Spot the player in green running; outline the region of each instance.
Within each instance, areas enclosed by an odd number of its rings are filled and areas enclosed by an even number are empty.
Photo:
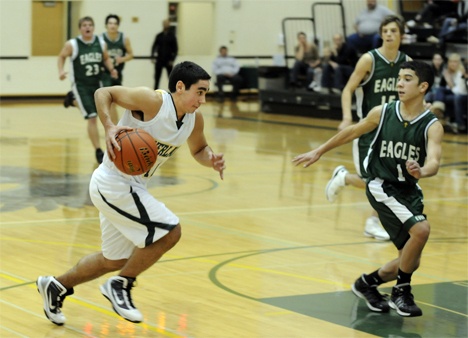
[[[424,96],[434,82],[434,75],[429,65],[420,61],[410,61],[401,64],[397,85],[399,100],[375,107],[358,123],[347,127],[316,149],[294,157],[293,163],[307,167],[319,160],[323,154],[339,146],[352,141],[365,134],[374,133],[366,157],[363,162],[365,168],[368,173],[366,192],[369,201],[378,214],[381,222],[399,252],[397,257],[370,274],[364,274],[356,280],[352,287],[353,292],[359,297],[364,298],[369,309],[376,312],[388,312],[391,306],[400,316],[421,316],[423,311],[414,303],[410,282],[413,273],[419,267],[422,251],[429,237],[430,225],[423,211],[423,195],[418,183],[419,179],[435,175],[438,171],[440,164],[443,133],[443,127],[436,117],[424,104]],[[379,285],[397,279],[389,301],[376,289]]]
[[[114,67],[111,60],[108,55],[106,45],[104,41],[94,34],[94,20],[90,17],[84,17],[79,20],[80,35],[67,41],[61,51],[58,57],[58,68],[60,80],[64,80],[68,74],[64,69],[66,59],[70,57],[70,78],[75,104],[80,110],[84,118],[87,122],[88,135],[95,150],[96,162],[101,163],[104,154],[100,146],[99,132],[97,122],[97,111],[94,100],[94,92],[102,86],[102,68],[106,67],[114,78],[118,77],[117,71]]]
[[[133,59],[133,52],[130,40],[123,32],[119,31],[120,19],[116,14],[109,14],[105,20],[106,32],[102,33],[102,37],[106,43],[109,56],[112,60],[114,66],[118,74],[118,79],[113,78],[107,69],[104,70],[102,77],[103,86],[107,86],[122,85],[123,76],[122,72],[126,63],[127,62]],[[113,104],[110,111],[112,122],[116,125],[119,119],[116,106]]]
[[[338,129],[341,130],[352,123],[351,105],[353,92],[356,97],[357,114],[360,119],[364,118],[373,107],[396,100],[398,96],[396,86],[400,64],[411,59],[404,53],[399,51],[401,40],[404,33],[404,20],[398,15],[388,15],[382,22],[380,26],[380,35],[383,41],[383,45],[362,55],[355,68],[342,93],[342,105],[343,119]],[[347,184],[364,190],[367,174],[362,164],[372,135],[364,135],[353,143],[353,157],[356,174],[352,174],[342,165],[336,167],[326,187],[326,197],[331,203],[335,200],[338,194]],[[389,240],[389,236],[380,225],[375,210],[366,220],[363,234],[368,237],[373,237],[378,240]]]

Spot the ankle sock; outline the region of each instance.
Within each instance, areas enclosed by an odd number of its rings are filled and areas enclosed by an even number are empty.
[[[384,283],[384,282],[378,274],[379,269],[367,275],[365,273],[364,275],[364,279],[368,285],[379,285]]]
[[[404,272],[400,269],[398,269],[397,284],[397,285],[404,284],[410,284],[412,275],[412,273],[406,273]]]

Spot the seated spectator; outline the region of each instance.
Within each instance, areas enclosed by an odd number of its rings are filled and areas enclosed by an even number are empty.
[[[414,20],[409,20],[407,23],[408,27],[422,26],[426,28],[432,28],[434,23],[440,26],[439,20],[443,20],[446,16],[452,16],[456,13],[457,9],[457,2],[460,0],[427,0],[422,10],[415,16]]]
[[[452,53],[449,57],[446,69],[444,69],[442,78],[439,87],[436,91],[433,105],[432,106],[432,110],[437,116],[444,115],[446,124],[448,130],[454,133],[458,133],[458,124],[461,120],[456,118],[455,111],[455,96],[454,89],[457,84],[460,88],[455,89],[459,94],[463,93],[462,85],[458,80],[464,77],[465,71],[463,66],[461,63],[461,59],[460,55],[456,53]],[[458,115],[463,115],[463,112]]]
[[[222,102],[225,96],[223,88],[225,84],[232,84],[231,100],[236,102],[243,80],[243,79],[239,74],[240,67],[237,61],[234,57],[228,56],[228,48],[225,46],[221,46],[219,50],[219,54],[213,62],[212,66],[212,70],[216,77],[216,84],[218,88],[219,100]]]
[[[329,92],[340,93],[346,84],[353,71],[358,60],[358,56],[355,50],[348,45],[345,41],[343,35],[339,34],[335,34],[333,37],[333,46],[324,50],[324,54],[322,66],[323,73],[322,76],[322,87],[327,88]]]
[[[377,4],[377,0],[366,0],[367,4],[367,8],[364,10],[356,17],[354,27],[355,27],[356,33],[349,35],[347,39],[348,44],[355,49],[358,53],[362,54],[372,49],[380,47],[381,43],[381,39],[379,33],[379,28],[381,23],[387,15],[395,15],[395,13],[386,7],[382,5]]]
[[[434,53],[432,58],[431,65],[432,70],[434,74],[434,83],[430,91],[426,94],[425,99],[428,102],[432,103],[435,99],[435,95],[440,85],[441,79],[442,81],[444,66],[444,59],[441,53]]]
[[[297,35],[298,43],[295,49],[296,54],[295,57],[295,61],[290,74],[290,85],[293,87],[301,87],[301,86],[313,88],[320,91],[321,62],[317,46],[313,43],[307,41],[307,35],[303,32],[299,32]],[[300,77],[301,75],[306,77],[305,82],[300,81]]]
[[[455,82],[454,86],[452,90],[454,94],[454,107],[455,127],[457,132],[467,134],[467,114],[468,104],[467,102],[468,98],[467,91],[467,87],[468,75],[464,66],[462,66],[459,71],[455,78]]]
[[[464,0],[459,2],[457,12],[455,16],[445,18],[439,33],[438,38],[434,39],[434,41],[438,42],[445,51],[445,45],[446,41],[454,38],[459,39],[463,39],[466,43],[468,36],[467,37],[468,17],[468,0]]]

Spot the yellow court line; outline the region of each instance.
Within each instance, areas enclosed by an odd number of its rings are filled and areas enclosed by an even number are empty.
[[[442,307],[432,304],[423,302],[418,300],[418,303],[423,304],[430,307],[435,308],[452,313],[463,316],[468,318],[468,314],[462,313],[452,310]]]

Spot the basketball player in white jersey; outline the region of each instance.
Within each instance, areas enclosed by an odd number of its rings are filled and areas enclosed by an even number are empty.
[[[128,88],[120,86],[104,87],[96,91],[95,98],[98,115],[105,129],[107,150],[102,163],[93,173],[90,184],[90,195],[93,202],[99,210],[102,235],[102,251],[84,257],[72,269],[57,277],[47,276],[38,278],[37,287],[43,299],[45,314],[53,324],[62,325],[66,322],[61,309],[65,297],[72,294],[76,285],[95,279],[110,272],[119,271],[117,275],[110,278],[101,286],[101,292],[112,304],[113,309],[126,320],[133,322],[142,322],[143,316],[133,303],[130,291],[139,275],[154,264],[180,240],[181,228],[178,217],[148,192],[146,184],[160,166],[174,154],[176,150],[186,142],[194,159],[202,165],[210,167],[219,172],[221,179],[226,165],[222,154],[215,154],[207,143],[203,130],[204,126],[203,117],[197,110],[203,104],[210,85],[210,75],[201,67],[191,62],[182,62],[176,66],[170,74],[169,83],[170,93],[160,90],[155,91],[148,88]],[[114,137],[122,130],[127,130],[139,127],[150,133],[158,143],[158,158],[154,166],[147,172],[139,176],[129,176],[119,171],[111,161],[120,149]],[[112,102],[127,109],[117,126],[112,121],[109,112]]]

